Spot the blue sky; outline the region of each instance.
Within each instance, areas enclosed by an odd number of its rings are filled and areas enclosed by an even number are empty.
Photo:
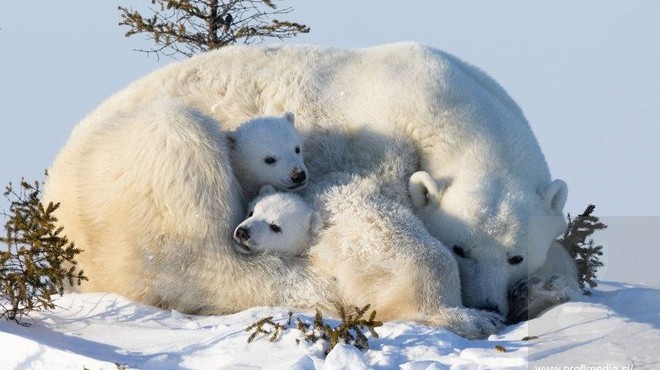
[[[382,1],[376,2],[337,0],[330,2],[294,0],[283,2],[295,9],[287,18],[310,25],[311,33],[285,42],[351,47],[362,47],[398,41],[416,41],[443,49],[477,66],[495,78],[522,107],[544,151],[554,177],[564,179],[569,185],[569,198],[566,210],[574,214],[581,212],[588,203],[597,204],[597,214],[621,218],[636,216],[660,216],[660,21],[660,1],[556,1],[550,2],[508,1]],[[132,50],[150,46],[140,35],[127,39],[118,24],[117,5],[147,5],[148,1],[96,1],[72,0],[53,2],[4,1],[0,9],[0,186],[20,178],[39,179],[65,142],[73,126],[103,100],[137,78],[172,60],[152,58]],[[652,238],[660,227],[658,219],[633,232],[648,235],[636,248],[650,248],[658,244]],[[0,208],[6,208],[6,203],[0,200]]]

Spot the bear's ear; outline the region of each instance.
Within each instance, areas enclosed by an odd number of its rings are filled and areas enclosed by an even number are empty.
[[[427,172],[422,171],[418,171],[411,176],[408,183],[408,189],[414,208],[419,209],[431,203],[439,203],[444,187],[439,185],[437,181],[430,176]]]
[[[276,189],[271,185],[267,185],[269,184],[261,186],[261,187],[259,191],[259,196],[263,196],[272,194],[276,193]]]
[[[310,229],[312,234],[315,235],[319,233],[323,228],[324,225],[321,213],[319,211],[315,211],[311,216],[310,225]]]
[[[282,116],[284,119],[293,125],[295,125],[295,117],[294,113],[290,112],[285,112]]]
[[[567,200],[568,193],[568,189],[567,184],[562,180],[558,179],[553,181],[547,186],[539,192],[548,207],[557,212],[562,214],[564,206]]]

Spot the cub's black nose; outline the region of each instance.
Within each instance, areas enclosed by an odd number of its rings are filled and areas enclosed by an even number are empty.
[[[295,184],[299,184],[303,183],[306,179],[306,175],[305,171],[299,171],[301,172],[296,172],[292,174],[291,179]]]
[[[237,238],[241,241],[246,241],[250,239],[249,229],[242,227],[240,227],[236,229],[235,234],[236,238]]]

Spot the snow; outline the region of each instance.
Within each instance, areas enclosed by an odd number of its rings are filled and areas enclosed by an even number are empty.
[[[554,365],[558,369],[606,370],[656,368],[660,362],[660,356],[656,349],[660,339],[660,290],[639,285],[612,283],[602,283],[593,295],[578,302],[569,302],[552,308],[533,320],[508,327],[502,332],[485,340],[469,341],[443,329],[407,322],[388,322],[378,328],[379,338],[373,338],[368,334],[371,348],[363,352],[349,345],[338,345],[324,359],[325,342],[309,343],[301,339],[301,332],[291,327],[275,343],[262,336],[248,344],[246,327],[261,318],[272,315],[275,321],[284,324],[288,321],[288,309],[260,307],[225,316],[192,316],[138,304],[113,294],[66,294],[57,300],[58,308],[52,311],[34,314],[31,327],[23,327],[12,322],[0,321],[0,369],[116,369],[121,366],[131,369],[342,369],[448,369],[540,368]],[[293,317],[309,322],[313,321],[313,312],[296,312]],[[506,352],[499,350],[495,346],[501,346]]]

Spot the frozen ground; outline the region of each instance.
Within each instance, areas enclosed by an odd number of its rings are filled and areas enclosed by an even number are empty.
[[[248,345],[245,328],[259,318],[272,315],[282,323],[287,322],[287,310],[280,308],[255,308],[228,316],[190,316],[136,304],[113,294],[67,294],[56,302],[62,308],[33,316],[35,320],[29,328],[4,321],[0,321],[0,369],[115,369],[119,368],[160,369],[340,369],[374,368],[379,369],[443,369],[542,368],[597,370],[660,368],[660,290],[644,286],[602,282],[593,295],[580,302],[571,302],[555,307],[536,319],[506,328],[503,332],[486,340],[468,341],[442,329],[405,322],[390,322],[379,328],[380,339],[370,338],[371,349],[363,353],[347,345],[336,348],[324,359],[322,345],[296,342],[301,333],[291,328],[274,344],[263,337]],[[301,312],[293,315],[311,321],[313,314]],[[507,352],[495,349],[496,345],[503,347]],[[523,337],[539,337],[524,341]]]

